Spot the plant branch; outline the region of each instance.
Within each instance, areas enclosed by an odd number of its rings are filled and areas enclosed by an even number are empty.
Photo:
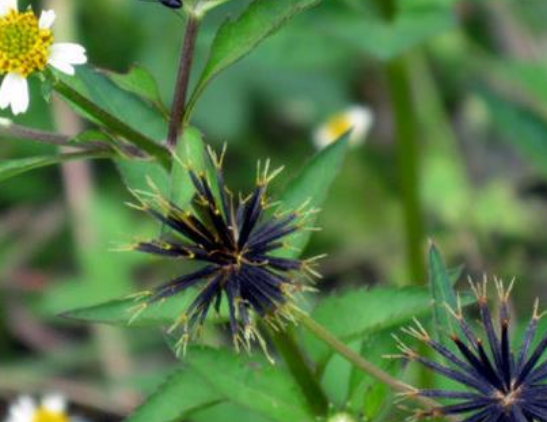
[[[185,113],[187,92],[190,79],[190,75],[195,53],[195,47],[200,23],[199,18],[191,12],[189,12],[179,64],[174,96],[171,113],[168,132],[167,145],[170,150],[174,151],[179,138],[183,137],[184,131],[184,126],[183,122]]]
[[[415,388],[395,378],[365,359],[338,339],[337,337],[302,311],[296,309],[295,314],[297,319],[301,324],[318,338],[327,344],[334,350],[356,367],[372,377],[386,385],[396,392],[404,393],[408,393],[409,397],[430,408],[439,407],[440,404],[431,399],[417,395]]]
[[[0,137],[6,137],[23,140],[28,140],[51,145],[68,147],[87,150],[109,150],[111,149],[109,145],[100,141],[86,141],[82,143],[74,142],[71,137],[58,133],[31,128],[9,122],[0,122]]]

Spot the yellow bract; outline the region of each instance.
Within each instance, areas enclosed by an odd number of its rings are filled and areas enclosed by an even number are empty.
[[[68,416],[64,413],[52,411],[42,407],[39,407],[35,412],[33,416],[32,422],[69,422]]]
[[[5,16],[0,18],[0,74],[11,73],[16,73],[26,77],[30,74],[37,71],[42,71],[46,66],[49,54],[49,48],[53,41],[53,37],[52,32],[48,29],[40,29],[37,17],[32,11],[20,12],[12,10]]]

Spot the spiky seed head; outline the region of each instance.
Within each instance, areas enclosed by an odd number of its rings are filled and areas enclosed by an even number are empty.
[[[212,307],[218,312],[223,301],[227,302],[231,335],[236,348],[250,348],[252,342],[257,342],[265,349],[265,343],[257,329],[255,321],[257,317],[275,329],[283,329],[286,323],[291,321],[294,308],[294,294],[305,289],[305,282],[319,275],[315,270],[315,259],[305,260],[282,257],[278,252],[287,245],[289,236],[306,227],[306,219],[311,214],[300,208],[295,211],[268,211],[271,204],[267,195],[268,185],[280,170],[269,171],[269,161],[258,167],[257,186],[248,196],[238,195],[238,201],[225,184],[222,167],[225,151],[219,156],[209,149],[209,164],[213,172],[198,172],[190,164],[186,167],[196,192],[195,196],[187,209],[182,209],[161,195],[158,188],[153,186],[153,194],[137,192],[136,197],[142,202],[137,208],[144,210],[172,230],[176,237],[156,239],[137,243],[133,248],[139,251],[171,258],[197,261],[204,265],[191,274],[184,274],[157,288],[147,295],[146,303],[159,301],[195,286],[200,286],[201,290],[187,309],[183,310],[180,318],[172,324],[171,332],[181,328],[183,332],[177,348],[184,350],[188,341],[197,337]]]

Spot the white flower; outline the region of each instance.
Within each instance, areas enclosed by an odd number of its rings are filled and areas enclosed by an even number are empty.
[[[337,413],[330,417],[327,422],[355,422],[355,419],[350,415],[346,413]]]
[[[81,45],[70,43],[53,43],[53,34],[51,29],[55,19],[55,13],[51,10],[43,11],[39,17],[30,9],[23,12],[18,11],[17,0],[0,0],[0,75],[5,75],[0,87],[0,110],[11,106],[12,113],[16,115],[25,112],[29,105],[29,93],[27,79],[29,75],[42,71],[49,65],[64,73],[71,75],[75,74],[74,65],[80,65],[87,62],[86,51]]]
[[[5,422],[70,422],[71,418],[67,413],[67,404],[65,398],[59,394],[52,394],[46,396],[38,403],[32,398],[28,396],[23,396],[16,400],[10,407]]]
[[[331,117],[315,131],[313,138],[314,143],[317,148],[321,149],[329,145],[337,140],[345,133],[351,130],[349,142],[354,146],[360,145],[364,142],[373,123],[373,114],[369,108],[359,105],[354,105],[346,110]]]

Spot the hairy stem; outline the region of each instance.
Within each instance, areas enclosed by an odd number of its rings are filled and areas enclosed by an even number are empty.
[[[289,370],[299,385],[308,402],[311,409],[317,417],[327,416],[329,407],[329,401],[316,377],[310,368],[292,333],[288,331],[278,332],[270,331],[270,335],[277,350],[285,362]]]
[[[168,132],[167,145],[170,150],[174,151],[179,138],[183,138],[184,126],[183,122],[186,106],[186,100],[191,70],[194,58],[195,48],[200,23],[199,18],[189,12],[179,64],[174,97],[172,106]]]

